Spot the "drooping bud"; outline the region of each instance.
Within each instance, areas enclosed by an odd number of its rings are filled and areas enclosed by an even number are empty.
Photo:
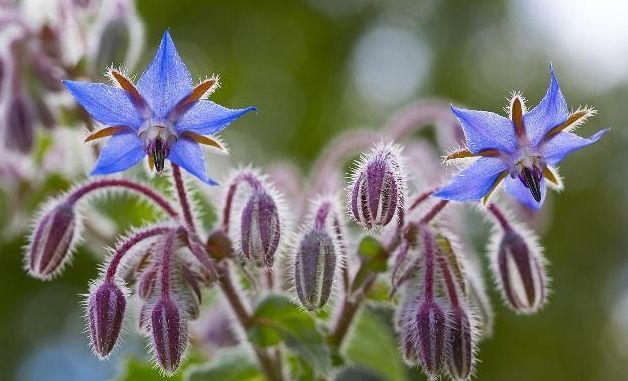
[[[349,198],[351,213],[356,222],[366,229],[379,228],[387,226],[401,207],[403,208],[405,193],[405,183],[400,155],[400,150],[397,146],[388,144],[380,144],[372,149],[372,151],[361,160],[354,173]]]
[[[421,303],[415,316],[416,334],[416,349],[418,356],[420,366],[429,378],[436,378],[439,374],[442,366],[445,349],[445,333],[446,327],[445,320],[445,314],[442,307],[434,300]]]
[[[325,231],[314,229],[305,234],[298,244],[294,258],[294,279],[295,287],[298,298],[301,303],[307,310],[312,311],[318,310],[324,307],[328,300],[331,294],[337,262],[336,248],[332,237]]]
[[[87,303],[87,316],[92,348],[96,355],[101,358],[107,357],[114,347],[120,333],[126,305],[126,299],[124,294],[120,288],[112,281],[106,280],[98,286],[92,288]]]
[[[448,311],[447,318],[446,341],[446,362],[449,375],[455,380],[467,380],[473,371],[474,353],[474,338],[473,329],[468,313],[461,307],[453,307]]]
[[[77,239],[77,220],[73,205],[64,201],[55,206],[41,217],[35,225],[34,231],[28,248],[26,261],[29,274],[37,279],[48,280],[61,271],[64,265],[70,257],[74,245]]]
[[[15,97],[11,105],[6,111],[6,139],[5,144],[7,148],[16,149],[24,153],[28,152],[32,149],[33,141],[34,121],[35,117],[33,107],[30,100],[22,94]]]
[[[270,194],[265,191],[260,189],[252,192],[247,202],[242,211],[241,222],[241,249],[243,257],[247,261],[251,261],[259,265],[263,264],[268,267],[272,267],[274,260],[274,255],[277,249],[281,235],[281,228],[277,205],[275,201]]]
[[[154,304],[151,314],[150,328],[152,339],[152,346],[155,353],[157,362],[165,374],[171,374],[175,372],[179,366],[184,352],[187,345],[187,325],[183,318],[179,309],[175,303],[168,298],[162,298]]]
[[[547,280],[544,267],[545,261],[532,238],[527,239],[513,229],[505,230],[497,247],[493,267],[505,301],[516,311],[525,314],[532,314],[542,307],[546,300],[547,290]]]

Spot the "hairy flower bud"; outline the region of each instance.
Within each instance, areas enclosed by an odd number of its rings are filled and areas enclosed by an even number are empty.
[[[242,254],[245,260],[271,267],[274,261],[274,255],[278,246],[281,234],[281,229],[277,205],[274,199],[266,192],[262,190],[253,191],[242,211],[241,224],[241,246]]]
[[[294,272],[294,279],[297,296],[303,306],[308,310],[313,311],[324,307],[330,297],[332,289],[335,270],[337,266],[337,260],[336,249],[332,237],[324,231],[315,229],[305,234],[301,240],[297,249],[295,257]]]
[[[473,328],[468,314],[462,307],[453,307],[448,311],[447,318],[446,341],[446,363],[449,374],[454,380],[466,380],[471,374],[473,369],[474,355],[474,339]]]
[[[398,147],[393,145],[386,145],[382,144],[375,147],[368,156],[362,159],[353,176],[353,180],[349,197],[349,202],[352,216],[358,224],[367,229],[384,227],[389,224],[399,209],[403,207],[405,188]]]
[[[71,252],[77,238],[77,220],[73,205],[67,202],[61,202],[43,215],[35,225],[34,231],[31,237],[31,241],[28,248],[26,261],[29,274],[36,278],[47,280],[51,278],[61,270],[70,257]]]
[[[160,298],[154,305],[151,314],[150,328],[152,339],[152,346],[158,363],[162,370],[167,374],[171,374],[175,372],[180,365],[181,359],[187,345],[187,325],[181,315],[179,308],[173,301],[168,298]]]
[[[96,56],[92,63],[95,72],[110,65],[114,62],[125,62],[126,60],[130,37],[130,30],[127,21],[124,17],[119,17],[109,20],[104,26],[101,33]]]
[[[535,243],[531,241],[529,242],[520,234],[513,230],[507,230],[503,235],[498,245],[493,267],[505,301],[516,311],[526,314],[534,313],[545,303],[547,292],[547,281],[544,266],[544,259],[539,252]]]
[[[427,376],[431,378],[436,378],[441,370],[445,348],[445,332],[446,328],[444,311],[436,301],[426,301],[420,305],[415,317],[416,333],[417,342],[416,347],[420,365]]]
[[[91,345],[95,354],[101,358],[107,357],[114,347],[120,332],[124,315],[126,304],[125,296],[121,289],[111,281],[106,280],[97,287],[93,287],[87,301],[87,312],[88,324],[91,340]]]

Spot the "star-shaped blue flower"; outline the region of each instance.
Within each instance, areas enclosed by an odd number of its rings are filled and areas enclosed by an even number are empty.
[[[203,98],[217,87],[217,79],[213,78],[203,81],[194,88],[190,73],[178,54],[168,31],[166,31],[154,58],[139,80],[136,85],[118,71],[112,69],[109,74],[119,87],[96,83],[64,81],[65,86],[77,101],[94,119],[107,127],[88,136],[86,141],[112,136],[102,150],[91,175],[99,175],[120,172],[136,164],[148,155],[149,165],[161,172],[164,167],[164,160],[168,159],[208,184],[217,184],[207,176],[204,155],[199,143],[222,148],[219,142],[208,136],[218,133],[236,119],[255,108],[228,109]]]
[[[510,117],[506,118],[491,112],[461,109],[452,106],[453,112],[460,122],[466,139],[467,147],[451,153],[445,160],[476,157],[475,161],[452,178],[449,183],[434,193],[435,197],[459,201],[486,200],[503,180],[505,191],[530,208],[537,209],[541,207],[545,198],[547,185],[562,190],[562,184],[555,166],[570,153],[597,142],[609,129],[601,130],[589,138],[584,138],[570,132],[595,113],[594,109],[586,108],[570,113],[553,70],[550,65],[550,83],[546,94],[539,104],[530,111],[526,112],[524,101],[519,94],[515,94],[510,103]]]

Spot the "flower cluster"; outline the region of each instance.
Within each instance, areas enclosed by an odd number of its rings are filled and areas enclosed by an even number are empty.
[[[213,135],[253,108],[227,109],[203,98],[217,86],[214,76],[193,87],[189,74],[166,31],[153,61],[135,85],[117,69],[108,71],[117,86],[65,80],[67,89],[93,118],[104,125],[85,140],[109,137],[91,174],[100,175],[123,171],[146,157],[151,169],[170,173],[178,204],[149,185],[117,177],[94,178],[49,203],[36,220],[26,255],[26,269],[34,278],[49,279],[59,274],[81,238],[84,211],[78,206],[87,196],[103,190],[131,191],[160,209],[167,218],[132,231],[117,242],[99,278],[92,282],[85,306],[92,349],[102,359],[111,355],[125,324],[130,297],[141,305],[136,327],[148,337],[155,361],[168,376],[181,367],[191,333],[189,323],[200,316],[204,293],[214,289],[224,296],[213,308],[215,314],[227,305],[232,317],[219,320],[240,334],[237,339],[222,340],[220,345],[251,345],[260,371],[268,380],[299,379],[306,374],[312,379],[331,377],[343,363],[341,347],[347,341],[359,311],[368,310],[367,300],[380,298],[375,290],[385,290],[384,306],[393,311],[401,355],[409,366],[418,366],[430,380],[445,375],[454,380],[468,380],[474,372],[479,342],[491,335],[492,309],[484,287],[483,274],[468,238],[468,226],[454,201],[485,200],[478,210],[494,223],[488,248],[493,276],[506,304],[519,314],[534,314],[547,302],[548,286],[547,266],[536,236],[500,203],[487,200],[503,179],[506,191],[526,206],[539,209],[545,197],[545,183],[560,185],[554,166],[569,153],[597,141],[606,129],[586,140],[568,131],[593,113],[591,108],[569,113],[552,69],[549,90],[539,105],[527,113],[520,95],[512,97],[510,119],[490,113],[452,108],[463,130],[467,147],[447,155],[447,159],[476,158],[445,186],[419,181],[405,173],[405,168],[421,164],[406,161],[418,146],[409,144],[423,114],[437,116],[436,126],[460,128],[445,106],[419,104],[383,131],[384,141],[358,139],[350,133],[332,143],[308,184],[334,183],[328,180],[340,177],[341,160],[371,147],[355,165],[343,198],[341,189],[302,188],[288,201],[273,186],[273,178],[251,168],[238,169],[227,180],[222,201],[215,205],[220,221],[208,233],[197,226],[198,209],[193,207],[181,167],[205,184],[216,184],[208,178],[201,144],[222,148]],[[285,359],[301,364],[297,367],[282,366]]]

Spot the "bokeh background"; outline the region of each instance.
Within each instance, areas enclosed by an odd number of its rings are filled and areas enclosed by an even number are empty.
[[[223,85],[213,99],[229,107],[257,105],[259,114],[245,118],[222,136],[231,146],[232,163],[251,163],[264,167],[277,160],[291,160],[305,173],[326,142],[343,130],[360,127],[379,128],[402,108],[421,99],[436,98],[480,109],[501,112],[511,90],[523,90],[532,105],[546,92],[549,62],[553,62],[569,106],[592,105],[600,112],[579,131],[588,136],[601,127],[613,126],[611,133],[598,144],[570,157],[561,168],[567,188],[562,194],[552,194],[546,223],[541,232],[553,279],[551,301],[543,311],[531,317],[517,316],[502,305],[497,294],[492,292],[497,315],[494,336],[480,345],[477,380],[628,380],[628,153],[628,131],[625,126],[628,98],[628,3],[610,0],[512,0],[508,1],[426,0],[377,0],[169,1],[139,0],[136,7],[145,24],[145,47],[135,71],[140,71],[152,56],[163,30],[169,28],[180,52],[195,75],[220,74]],[[89,351],[79,304],[90,280],[96,276],[99,257],[83,247],[76,256],[73,265],[57,281],[45,283],[28,278],[22,270],[22,248],[26,241],[25,232],[11,228],[9,198],[2,194],[0,210],[0,380],[104,380],[123,376],[121,357],[144,354],[142,339],[128,334],[123,350],[108,362],[99,362]],[[30,201],[31,207],[76,179],[54,174]],[[120,224],[135,224],[142,219],[142,209],[137,209]],[[418,370],[408,376],[419,380]],[[420,168],[421,162],[409,164]]]

